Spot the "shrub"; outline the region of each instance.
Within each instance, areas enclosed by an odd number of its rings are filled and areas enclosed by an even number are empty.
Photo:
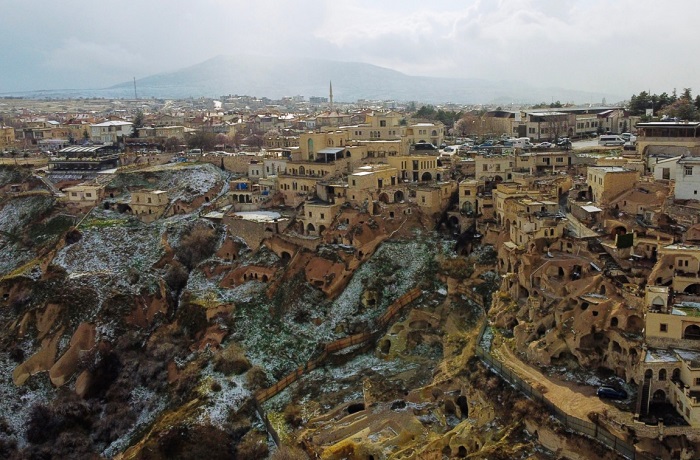
[[[236,447],[236,459],[255,460],[267,458],[269,452],[266,435],[256,430],[251,430],[244,435],[240,442]]]
[[[266,387],[267,383],[267,377],[265,372],[260,366],[255,366],[248,370],[246,377],[247,384],[248,388],[252,391],[258,390]]]
[[[251,365],[247,358],[245,356],[241,347],[234,343],[232,343],[226,347],[223,351],[216,356],[214,360],[214,370],[221,373],[228,375],[232,373],[238,375],[250,369]]]
[[[177,261],[173,261],[169,266],[167,271],[164,277],[164,279],[170,290],[178,294],[186,286],[189,274],[186,269],[181,263]]]
[[[290,404],[285,407],[284,412],[284,418],[287,423],[292,427],[297,428],[301,426],[303,422],[303,420],[300,407],[294,404]]]
[[[40,404],[32,407],[30,411],[28,420],[26,424],[26,437],[29,442],[35,444],[41,444],[47,441],[54,441],[58,435],[60,428],[60,422],[51,409],[44,405]]]
[[[208,323],[205,310],[200,306],[187,302],[181,305],[177,313],[178,322],[189,338],[193,338],[200,331],[206,327]]]
[[[217,235],[214,229],[202,222],[198,222],[190,229],[189,233],[182,238],[178,247],[175,251],[178,260],[190,270],[197,266],[203,260],[213,255],[216,249],[218,241]]]

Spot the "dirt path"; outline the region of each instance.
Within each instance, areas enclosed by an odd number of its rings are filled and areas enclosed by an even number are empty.
[[[543,375],[540,371],[517,358],[510,349],[502,344],[491,352],[502,361],[502,363],[535,388],[539,389],[550,402],[569,415],[585,420],[590,420],[588,414],[592,412],[600,413],[607,412],[609,417],[623,423],[631,423],[633,419],[633,414],[621,411],[613,405],[597,397],[595,393],[596,388],[562,380],[556,377]]]

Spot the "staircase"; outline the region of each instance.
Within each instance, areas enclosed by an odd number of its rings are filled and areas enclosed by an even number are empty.
[[[42,175],[34,174],[34,177],[39,179],[49,190],[51,194],[55,197],[60,197],[64,196],[64,194],[58,190],[57,190],[53,184],[49,179]]]
[[[641,418],[645,417],[648,413],[649,406],[650,392],[650,387],[651,377],[645,377],[644,382],[641,389],[639,393],[637,404],[636,412],[639,416]]]

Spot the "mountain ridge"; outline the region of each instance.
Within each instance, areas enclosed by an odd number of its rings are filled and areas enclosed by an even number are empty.
[[[138,97],[172,98],[205,97],[218,98],[227,93],[279,99],[285,96],[329,96],[329,82],[333,83],[334,100],[338,102],[353,102],[361,99],[380,100],[415,101],[437,104],[450,102],[461,104],[531,104],[558,100],[563,102],[598,103],[604,99],[615,101],[624,98],[613,94],[555,88],[542,88],[511,80],[489,80],[472,78],[413,76],[388,68],[366,63],[330,60],[317,58],[273,57],[246,55],[219,55],[207,60],[172,71],[161,72],[135,80]],[[106,88],[29,91],[18,93],[30,97],[99,97],[132,98],[134,91],[134,81],[126,81]]]

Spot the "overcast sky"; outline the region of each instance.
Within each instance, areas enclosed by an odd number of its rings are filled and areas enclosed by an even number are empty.
[[[611,93],[628,97],[643,90],[661,92],[690,87],[700,95],[700,60],[696,56],[700,41],[697,25],[700,14],[700,0],[419,0],[254,0],[124,0],[116,2],[73,0],[0,0],[0,93],[25,90],[81,88],[99,88],[195,64],[218,55],[255,54],[273,57],[277,55],[323,58],[371,63],[414,75],[467,77],[524,81],[530,84]]]

